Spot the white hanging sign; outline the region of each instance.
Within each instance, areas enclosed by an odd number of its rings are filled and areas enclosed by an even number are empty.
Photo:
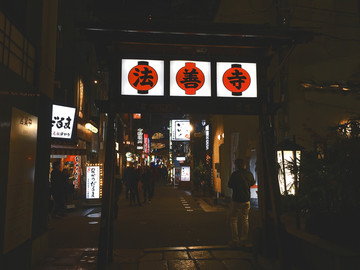
[[[170,96],[202,97],[211,97],[211,62],[184,60],[175,60],[170,62]]]
[[[257,98],[257,80],[256,63],[249,63],[227,62],[217,62],[216,69],[217,67],[217,97],[249,98]]]
[[[121,76],[121,95],[148,96],[164,96],[164,60],[154,60],[128,59],[122,59]]]

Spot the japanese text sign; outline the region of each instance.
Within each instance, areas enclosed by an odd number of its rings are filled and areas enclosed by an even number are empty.
[[[241,63],[221,62],[217,62],[217,97],[232,97],[253,98],[257,98],[257,92],[256,63]]]
[[[52,108],[52,122],[51,137],[54,138],[71,139],[74,124],[75,116],[75,108],[57,105],[53,105]]]
[[[174,141],[189,141],[190,139],[190,135],[191,129],[190,120],[171,120],[171,140]]]
[[[86,173],[86,198],[89,199],[99,199],[100,197],[100,166],[87,166]]]
[[[195,61],[173,60],[175,61],[170,61],[170,96],[210,97],[211,95],[211,62]]]
[[[149,60],[127,59],[122,59],[121,84],[121,95],[134,95],[157,96],[164,96],[164,61],[160,60]]]

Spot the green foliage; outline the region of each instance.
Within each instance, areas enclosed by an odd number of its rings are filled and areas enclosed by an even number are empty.
[[[305,229],[309,232],[314,233],[325,239],[349,246],[360,248],[360,243],[354,239],[360,239],[360,139],[359,137],[340,137],[331,146],[327,148],[323,156],[314,151],[303,151],[299,171],[299,187],[295,201],[293,196],[283,196],[282,201],[284,210],[292,209],[302,213],[309,218]],[[294,166],[294,162],[290,162],[288,166]]]
[[[196,167],[194,168],[193,175],[193,183],[196,190],[202,190],[204,191],[208,189],[211,185],[211,172],[210,168],[206,168],[208,167],[203,163],[205,162],[200,161]]]
[[[360,209],[360,139],[340,139],[328,148],[323,158],[319,159],[316,152],[303,152],[300,168],[299,202],[301,208],[317,212],[339,212],[348,209]]]

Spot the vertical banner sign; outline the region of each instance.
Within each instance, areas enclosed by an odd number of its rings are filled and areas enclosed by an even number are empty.
[[[252,98],[257,98],[257,84],[256,67],[256,63],[241,63],[221,62],[217,62],[217,97],[229,97]]]
[[[73,125],[74,127],[75,113],[75,108],[57,105],[53,105],[52,108],[52,122],[51,137],[54,138],[67,139],[71,139],[72,135]]]
[[[196,61],[189,61],[175,60],[170,62],[170,96],[188,96],[192,97],[196,96],[207,97],[211,97],[211,66],[210,62]]]
[[[126,59],[122,59],[121,84],[121,95],[132,95],[155,96],[164,96],[164,61],[160,60],[148,60]]]
[[[149,138],[147,133],[145,133],[144,136],[144,151],[145,153],[149,153],[150,147]]]
[[[137,150],[143,150],[143,130],[142,128],[138,128],[137,131]]]
[[[98,165],[96,166],[87,166],[86,173],[86,199],[99,199],[100,197],[100,166]]]
[[[205,150],[208,150],[206,151],[210,150],[210,128],[209,124],[205,126]]]
[[[72,172],[74,188],[77,189],[81,188],[80,187],[81,168],[81,156],[75,155],[68,155],[66,159],[64,160],[65,162],[65,166],[68,166],[69,168]]]

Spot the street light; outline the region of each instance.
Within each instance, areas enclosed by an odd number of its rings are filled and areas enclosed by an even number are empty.
[[[295,139],[292,141],[288,139],[283,140],[285,141],[280,142],[277,146],[277,161],[280,168],[278,176],[280,192],[284,195],[295,195],[298,189],[298,170],[300,163],[301,155],[301,151],[303,147],[295,143]]]

